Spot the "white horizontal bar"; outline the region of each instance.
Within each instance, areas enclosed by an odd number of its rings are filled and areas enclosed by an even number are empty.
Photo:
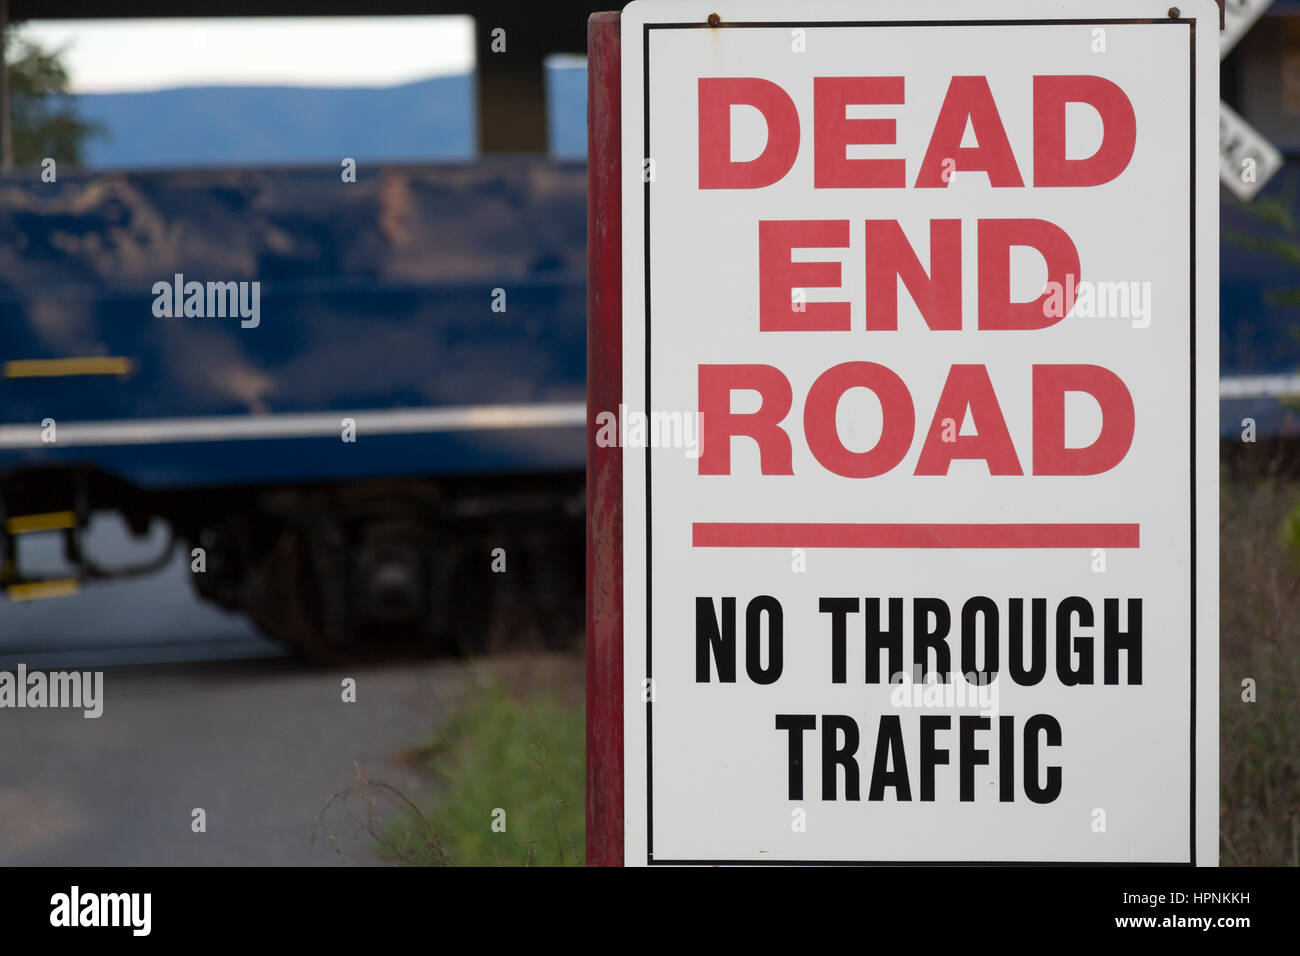
[[[1220,398],[1225,399],[1235,399],[1300,395],[1300,374],[1257,375],[1231,376],[1220,380]]]
[[[585,403],[541,403],[537,404],[489,405],[325,413],[228,416],[56,423],[55,443],[42,442],[43,428],[38,424],[0,424],[0,449],[82,446],[129,445],[337,436],[341,436],[344,418],[354,419],[358,438],[368,435],[580,426],[587,420]]]

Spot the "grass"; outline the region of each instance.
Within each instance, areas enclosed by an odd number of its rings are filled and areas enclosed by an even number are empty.
[[[493,681],[478,691],[452,720],[411,757],[417,765],[431,774],[438,786],[434,804],[428,807],[409,806],[401,818],[387,827],[386,839],[381,840],[390,859],[410,865],[493,865],[536,866],[582,865],[584,848],[585,725],[582,707],[551,693],[512,694],[507,687]]]
[[[1221,623],[1220,800],[1221,862],[1226,865],[1300,866],[1300,633],[1300,539],[1295,535],[1300,508],[1300,483],[1262,474],[1250,480],[1224,480],[1221,497],[1220,592]],[[1255,702],[1243,701],[1245,679],[1254,681]]]

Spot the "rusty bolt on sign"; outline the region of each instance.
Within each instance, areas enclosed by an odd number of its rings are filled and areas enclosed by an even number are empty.
[[[720,26],[721,20],[720,15],[715,12],[710,14],[707,19],[708,26],[716,28]]]

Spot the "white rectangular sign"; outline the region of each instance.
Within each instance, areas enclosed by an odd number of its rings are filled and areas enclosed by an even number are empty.
[[[756,0],[726,3],[636,0],[622,23],[624,393],[625,861],[634,864],[952,862],[1217,863],[1218,6],[1165,0]]]

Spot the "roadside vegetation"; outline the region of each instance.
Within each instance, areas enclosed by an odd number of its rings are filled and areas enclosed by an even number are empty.
[[[386,862],[415,866],[581,866],[585,858],[585,774],[584,665],[581,655],[572,653],[487,656],[470,665],[470,683],[452,717],[423,743],[402,756],[429,783],[415,799],[385,782],[368,778],[358,766],[351,787],[332,796],[317,816],[318,834],[335,845],[358,838],[372,842]]]
[[[584,820],[585,736],[583,708],[566,705],[549,694],[516,698],[499,685],[492,685],[476,695],[448,725],[416,753],[419,764],[434,778],[438,795],[430,806],[409,813],[389,827],[386,850],[391,858],[410,865],[490,865],[545,866],[582,865],[584,858]]]
[[[1221,596],[1220,795],[1221,862],[1225,865],[1300,866],[1300,482],[1277,474],[1259,473],[1246,478],[1225,478],[1221,492],[1220,592]]]

